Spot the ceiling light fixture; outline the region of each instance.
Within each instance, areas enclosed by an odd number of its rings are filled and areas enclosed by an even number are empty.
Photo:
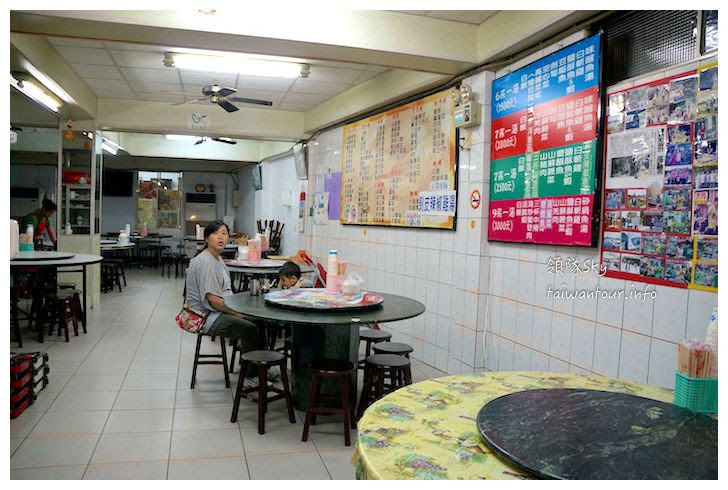
[[[250,58],[234,54],[222,56],[216,56],[182,53],[165,53],[163,64],[168,67],[174,67],[180,69],[208,72],[224,73],[286,78],[308,77],[311,68],[306,64]]]
[[[117,154],[117,150],[108,145],[106,141],[105,140],[102,144],[102,149],[113,155],[115,155]]]
[[[45,91],[33,81],[32,81],[27,73],[13,72],[11,75],[10,85],[14,87],[25,95],[39,103],[53,112],[57,113],[61,105],[56,99]]]
[[[65,102],[75,104],[76,102],[70,94],[69,94],[54,81],[29,63],[24,66],[37,81]]]
[[[166,133],[165,137],[167,140],[176,141],[196,141],[201,137],[190,135],[168,134],[167,135]]]
[[[119,144],[103,135],[102,137],[102,145],[105,144],[115,150],[123,150],[123,149]]]

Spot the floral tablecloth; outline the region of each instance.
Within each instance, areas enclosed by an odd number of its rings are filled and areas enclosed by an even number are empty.
[[[556,388],[581,388],[626,393],[672,403],[673,391],[664,388],[598,376],[526,371],[503,371],[464,375],[448,376],[424,381],[402,388],[372,404],[359,421],[357,442],[352,462],[356,470],[356,479],[526,479],[530,477],[521,470],[504,462],[491,452],[482,439],[476,424],[476,418],[483,405],[492,399],[509,393],[531,389]]]

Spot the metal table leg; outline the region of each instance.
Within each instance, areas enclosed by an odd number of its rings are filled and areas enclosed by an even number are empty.
[[[86,293],[86,286],[87,282],[86,277],[86,264],[82,264],[82,305],[83,303],[82,310],[83,308],[82,315],[82,321],[85,328],[86,325],[87,306]]]
[[[36,301],[38,301],[38,320],[36,323],[38,330],[38,342],[43,344],[44,340],[44,331],[45,327],[44,323],[43,300],[43,284],[44,276],[43,272],[44,268],[39,266],[37,278],[38,282],[35,293],[36,297]]]
[[[11,304],[12,312],[12,318],[16,340],[18,344],[18,348],[22,348],[22,340],[18,316],[18,292],[17,275],[11,271],[12,276],[13,280],[13,292]]]

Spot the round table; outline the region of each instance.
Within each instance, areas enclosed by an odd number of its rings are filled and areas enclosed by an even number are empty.
[[[83,311],[81,321],[86,327],[86,267],[101,262],[104,258],[98,255],[80,254],[74,253],[71,258],[65,258],[70,253],[64,252],[31,252],[35,255],[44,254],[44,260],[23,260],[21,254],[10,262],[11,273],[13,277],[13,286],[14,296],[12,300],[13,307],[12,312],[14,325],[18,325],[17,310],[17,294],[16,273],[23,273],[23,268],[33,268],[37,269],[36,287],[34,293],[34,300],[39,305],[38,318],[43,318],[43,276],[47,270],[55,270],[61,267],[81,266],[81,270],[68,270],[64,272],[82,272],[82,287],[81,294]],[[43,344],[45,327],[39,324],[38,333],[38,342]],[[16,333],[19,338],[19,327]]]
[[[141,241],[157,241],[157,257],[158,259],[157,266],[161,265],[161,243],[162,239],[171,238],[174,236],[170,234],[164,234],[150,233],[146,236],[142,236],[138,234],[134,234],[130,235],[130,239],[135,240],[137,248]]]
[[[369,324],[402,320],[414,317],[424,313],[426,307],[418,301],[398,295],[379,293],[384,299],[381,305],[365,309],[340,311],[305,310],[275,306],[266,302],[263,295],[253,296],[246,292],[225,297],[225,306],[252,319],[281,322],[292,325],[291,371],[292,375],[292,393],[295,406],[300,410],[306,410],[311,375],[309,366],[311,361],[324,358],[349,360],[356,365],[358,361],[360,327]],[[357,377],[355,372],[351,378],[353,385],[352,395],[355,397]]]
[[[506,394],[529,389],[558,388],[582,388],[632,394],[665,402],[673,403],[673,391],[664,388],[594,375],[588,376],[572,374],[528,371],[502,371],[467,375],[447,376],[424,381],[404,387],[378,400],[367,409],[358,423],[357,443],[352,461],[358,479],[531,479],[530,475],[496,456],[484,442],[478,430],[476,419],[482,406],[489,401]]]
[[[112,244],[111,243],[105,244],[107,243],[102,243],[100,247],[101,252],[110,251],[121,251],[130,250],[134,248],[135,244],[121,245],[116,242]]]

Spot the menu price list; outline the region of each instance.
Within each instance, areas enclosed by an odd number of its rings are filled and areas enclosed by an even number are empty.
[[[342,195],[340,221],[344,224],[362,224],[453,229],[455,224],[456,202],[456,174],[455,129],[451,119],[451,100],[448,92],[441,92],[381,114],[344,126],[344,149],[342,159]]]

